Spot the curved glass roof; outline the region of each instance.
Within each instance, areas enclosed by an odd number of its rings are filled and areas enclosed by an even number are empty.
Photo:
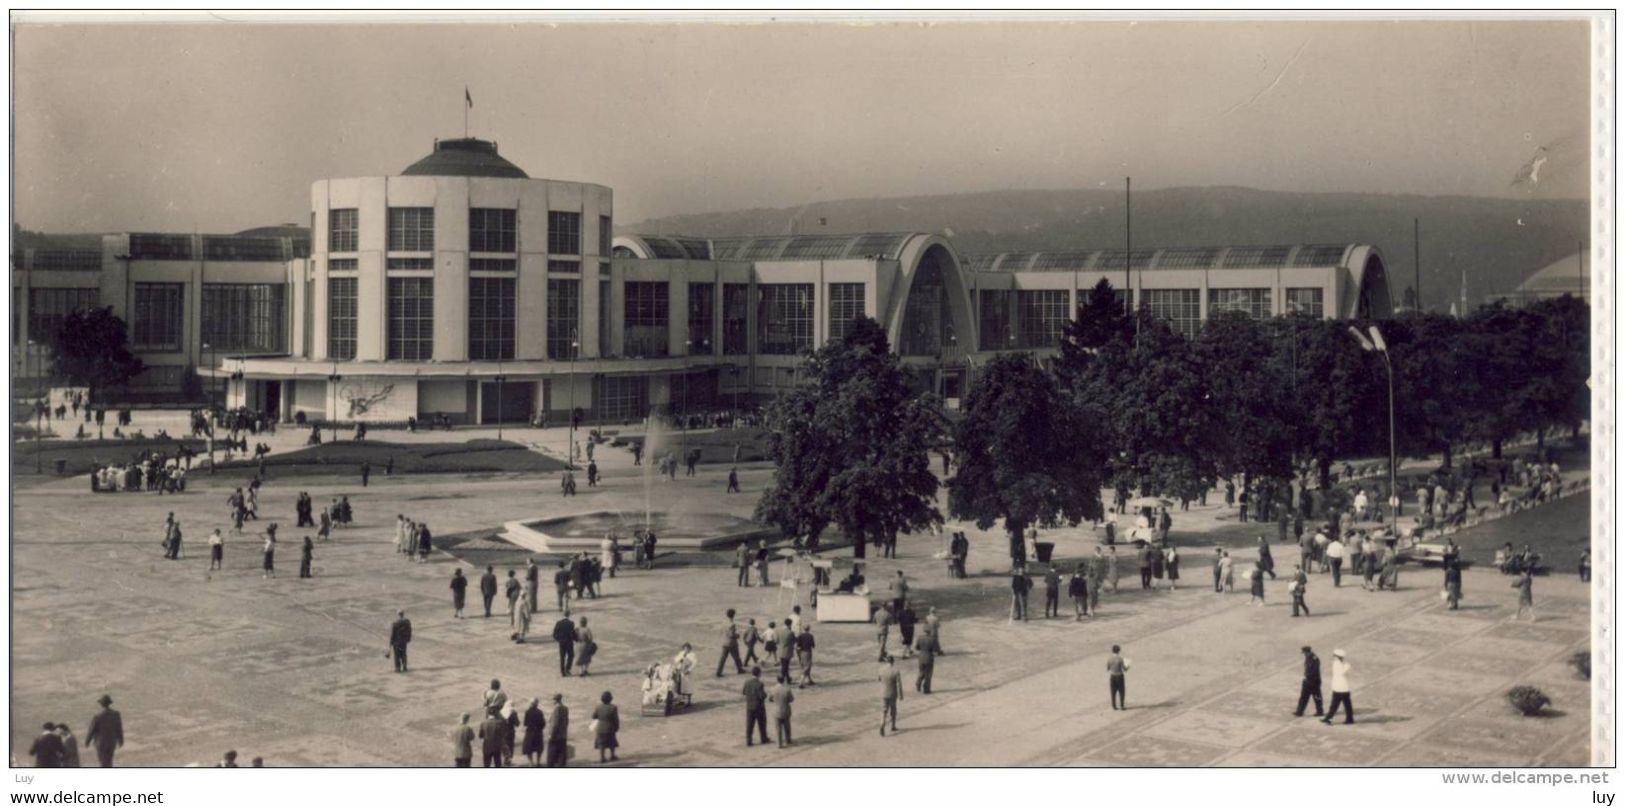
[[[648,245],[651,255],[656,258],[680,258],[759,261],[878,258],[892,260],[898,259],[904,245],[915,233],[890,233],[812,234],[801,235],[711,238],[647,235],[634,236]]]
[[[1342,266],[1352,244],[1313,244],[1308,245],[1232,246],[1185,247],[1136,249],[1131,254],[1122,249],[1086,251],[1012,252],[962,256],[962,263],[970,271],[1032,272],[1112,271],[1127,268],[1136,270],[1312,267],[1317,268]]]

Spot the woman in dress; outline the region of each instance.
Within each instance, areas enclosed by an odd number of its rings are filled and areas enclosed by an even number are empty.
[[[1259,545],[1259,553],[1258,566],[1261,571],[1269,575],[1271,579],[1275,579],[1274,562],[1267,540],[1261,534],[1258,539]]]
[[[533,698],[524,714],[523,719],[524,734],[522,744],[522,752],[525,757],[530,760],[532,767],[540,767],[542,755],[544,748],[546,720],[542,710],[539,705],[539,699]]]
[[[1265,603],[1264,594],[1264,570],[1261,563],[1255,562],[1254,567],[1248,571],[1251,588],[1251,597],[1250,604],[1255,604],[1263,607]]]
[[[425,522],[424,524],[418,524],[417,533],[418,563],[426,563],[429,555],[432,549],[432,536],[429,528]]]
[[[263,578],[274,578],[274,553],[276,545],[276,539],[273,533],[268,532],[266,538],[263,549]]]
[[[614,577],[615,563],[613,538],[607,534],[600,542],[600,563],[602,568],[610,577]]]
[[[582,616],[579,620],[578,638],[581,648],[576,663],[582,677],[589,676],[589,667],[598,647],[593,634],[588,625],[588,617]]]
[[[314,546],[311,536],[304,536],[301,554],[300,570],[299,574],[300,578],[312,578],[313,550]]]
[[[617,760],[616,750],[618,746],[617,734],[620,727],[618,709],[612,702],[612,694],[606,691],[601,694],[601,704],[595,708],[592,717],[595,736],[594,747],[600,751],[600,763],[610,760]],[[606,750],[608,754],[607,760],[605,756]]]
[[[1164,563],[1166,567],[1170,590],[1176,590],[1179,577],[1179,556],[1176,548],[1172,545],[1168,545],[1164,551]]]

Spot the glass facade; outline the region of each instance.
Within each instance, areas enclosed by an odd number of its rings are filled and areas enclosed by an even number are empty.
[[[750,300],[749,285],[742,283],[728,283],[723,286],[723,346],[725,355],[745,355],[749,350],[749,339],[748,320]]]
[[[1015,292],[1008,290],[980,290],[979,295],[979,330],[980,350],[1000,350],[1014,348],[1014,331],[1012,327],[1012,308]]]
[[[688,288],[687,346],[689,355],[714,355],[713,337],[715,321],[715,286],[710,283],[689,283]]]
[[[598,254],[601,256],[607,256],[611,255],[612,249],[612,220],[610,216],[599,216],[599,249]]]
[[[902,355],[925,356],[937,356],[947,340],[946,323],[948,315],[944,282],[940,265],[935,259],[923,262],[910,288],[904,312],[900,349]]]
[[[185,285],[181,283],[135,283],[134,289],[131,330],[132,347],[150,350],[178,350],[182,348],[184,330],[184,297]]]
[[[1065,290],[1021,290],[1016,292],[1017,318],[1019,323],[1018,346],[1025,349],[1041,349],[1059,346],[1062,333],[1070,317],[1068,301],[1069,292]]]
[[[485,271],[513,273],[516,269],[516,261],[512,259],[478,258],[470,258],[469,263],[469,270],[475,272]]]
[[[201,317],[202,341],[218,352],[239,351],[249,353],[287,353],[285,286],[278,284],[204,284],[203,289]]]
[[[353,360],[357,353],[358,311],[358,279],[354,277],[329,277],[328,282],[328,355],[335,360]]]
[[[611,283],[608,279],[599,279],[598,318],[599,354],[606,357],[611,351],[613,342],[612,328],[613,324]]]
[[[1270,288],[1254,288],[1224,289],[1210,288],[1208,292],[1208,310],[1209,316],[1226,311],[1239,311],[1255,319],[1267,318],[1272,314],[1272,304]]]
[[[70,313],[92,309],[98,306],[99,292],[94,288],[34,288],[29,290],[28,319],[28,331],[24,339],[30,339],[39,344],[53,344],[64,321]]]
[[[1187,336],[1194,336],[1201,328],[1200,289],[1141,289],[1145,308],[1152,314],[1169,322],[1173,329]]]
[[[643,419],[649,412],[649,376],[618,376],[608,375],[595,378],[594,400],[599,418],[611,421],[627,421]]]
[[[831,283],[829,287],[829,341],[843,341],[854,320],[865,315],[865,285],[861,283]]]
[[[469,212],[469,252],[478,252],[510,254],[516,252],[516,211],[512,209],[486,208],[471,208]]]
[[[330,272],[354,272],[358,270],[358,259],[354,258],[341,259],[339,258],[331,258],[328,262],[328,267]]]
[[[652,357],[669,355],[669,295],[667,282],[625,282],[624,287],[624,354],[628,357]]]
[[[580,321],[580,281],[573,279],[550,279],[548,281],[547,312],[547,354],[549,359],[560,360],[571,360],[577,353],[572,343],[577,340]]]
[[[433,358],[433,317],[434,291],[432,278],[408,277],[389,277],[387,281],[388,292],[387,335],[387,359],[425,361]]]
[[[132,260],[189,260],[193,258],[192,236],[150,233],[136,233],[129,236],[129,253]]]
[[[470,360],[510,360],[514,358],[515,338],[516,281],[512,278],[469,278],[468,353]]]
[[[391,271],[433,271],[433,258],[417,257],[391,257],[386,260],[386,268]]]
[[[358,248],[358,210],[354,208],[330,209],[329,214],[329,252],[355,252]]]
[[[558,255],[581,255],[581,214],[576,212],[549,211],[548,253]]]
[[[580,274],[581,270],[581,262],[578,260],[566,260],[548,259],[548,272],[553,273]]]
[[[810,283],[758,284],[759,299],[758,316],[758,351],[763,354],[776,355],[798,355],[813,348],[814,314],[814,286]]]
[[[1324,318],[1324,292],[1322,288],[1287,288],[1285,292],[1285,313],[1290,314],[1304,314],[1317,318]]]
[[[387,246],[388,251],[426,252],[434,250],[434,209],[429,207],[390,207],[388,211],[388,223]]]

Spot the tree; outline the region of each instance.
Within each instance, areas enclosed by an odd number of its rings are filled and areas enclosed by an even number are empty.
[[[1387,342],[1394,373],[1396,415],[1402,454],[1421,457],[1439,451],[1444,469],[1452,467],[1454,451],[1470,436],[1473,419],[1479,415],[1483,394],[1480,383],[1481,358],[1467,338],[1467,328],[1464,321],[1444,314],[1418,314],[1384,322],[1378,325]],[[1380,370],[1380,357],[1373,357],[1370,362]]]
[[[1363,451],[1387,453],[1387,379],[1379,357],[1367,357],[1350,331],[1348,321],[1290,318],[1286,324],[1291,333],[1295,352],[1292,356],[1295,393],[1299,410],[1298,455],[1307,458],[1315,468],[1320,489],[1331,488],[1330,472],[1335,460]]]
[[[1070,386],[1096,352],[1110,343],[1131,341],[1135,334],[1135,319],[1125,308],[1108,279],[1102,278],[1089,292],[1084,303],[1078,307],[1076,318],[1069,321],[1063,330],[1057,369],[1064,386]]]
[[[1194,351],[1205,378],[1208,400],[1217,423],[1218,462],[1221,477],[1243,472],[1250,477],[1290,479],[1295,466],[1294,455],[1300,445],[1298,401],[1292,371],[1295,346],[1292,320],[1257,320],[1237,311],[1211,316],[1194,343]]]
[[[955,428],[955,446],[958,470],[948,483],[950,513],[957,518],[971,519],[984,530],[1002,518],[1009,538],[1011,558],[1018,563],[1026,560],[1022,534],[1029,525],[1055,526],[1103,516],[1100,498],[1104,458],[1094,424],[1062,392],[1052,376],[1025,354],[1002,354],[988,363],[968,393],[964,415]]]
[[[810,382],[785,395],[769,409],[769,453],[777,465],[774,481],[758,503],[758,518],[779,525],[787,534],[814,537],[832,523],[854,541],[854,555],[864,558],[868,542],[932,526],[943,520],[934,506],[939,483],[930,468],[930,449],[941,442],[945,431],[936,399],[911,393],[900,359],[890,352],[883,329],[870,318],[855,321],[846,338],[819,349],[809,357],[805,374]]]
[[[144,363],[128,350],[128,335],[124,321],[112,313],[111,307],[71,312],[64,320],[56,335],[53,367],[56,374],[73,384],[86,387],[89,391],[87,399],[93,400],[98,389],[110,386],[122,386],[144,370]]]

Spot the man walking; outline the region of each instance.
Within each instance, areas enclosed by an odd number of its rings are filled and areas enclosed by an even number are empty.
[[[476,737],[475,730],[469,725],[470,713],[463,713],[457,726],[453,728],[451,735],[454,753],[454,767],[461,768],[471,768],[472,750],[473,742]]]
[[[1345,709],[1345,724],[1353,724],[1354,720],[1348,676],[1351,666],[1347,663],[1344,650],[1335,648],[1332,670],[1332,695],[1330,707],[1322,722],[1329,725],[1337,713],[1340,705]]]
[[[1088,613],[1088,604],[1089,586],[1084,563],[1080,563],[1074,570],[1068,584],[1068,596],[1074,601],[1075,621],[1083,619]]]
[[[934,670],[934,661],[936,653],[934,649],[934,635],[929,631],[923,631],[916,645],[917,655],[917,674],[915,684],[916,691],[923,694],[931,694],[931,686]]]
[[[1294,716],[1303,717],[1308,702],[1312,699],[1315,707],[1315,716],[1324,717],[1322,694],[1322,681],[1319,658],[1313,652],[1310,646],[1301,647],[1304,658],[1303,678],[1301,683],[1300,694]]]
[[[1298,617],[1301,609],[1303,616],[1311,615],[1306,604],[1305,599],[1306,588],[1308,579],[1302,565],[1295,565],[1293,578],[1290,587],[1292,599],[1292,617]]]
[[[112,698],[106,694],[102,694],[97,701],[103,708],[93,717],[84,739],[84,743],[95,748],[99,764],[103,768],[113,767],[116,748],[121,748],[124,741],[121,716],[119,712],[111,708]]]
[[[767,690],[761,679],[761,668],[754,665],[751,669],[751,677],[743,684],[742,693],[745,701],[746,721],[746,738],[748,747],[755,745],[752,734],[753,728],[759,736],[761,743],[765,745],[768,741],[766,725],[767,719],[766,705],[767,701]]]
[[[1458,563],[1452,562],[1446,564],[1444,575],[1444,585],[1449,610],[1458,610],[1461,596],[1461,571]]]
[[[736,493],[740,492],[739,480],[738,479],[737,468],[731,468],[728,475],[726,493]]]
[[[360,472],[362,485],[365,489],[368,486],[371,472],[370,462],[364,461],[361,466]]]
[[[568,730],[569,710],[562,702],[562,694],[557,693],[553,694],[553,705],[551,713],[546,722],[547,737],[545,755],[545,766],[562,768],[566,765],[568,757]]]
[[[485,618],[490,618],[492,605],[498,591],[498,579],[494,572],[494,567],[488,565],[485,573],[482,577],[480,583],[480,589],[483,601]]]
[[[1533,564],[1525,566],[1522,573],[1517,581],[1510,586],[1519,590],[1517,610],[1513,619],[1522,619],[1527,612],[1530,621],[1534,621],[1532,593]]]
[[[1011,622],[1018,620],[1028,621],[1027,606],[1027,595],[1031,582],[1023,568],[1018,568],[1012,571],[1012,597]]]
[[[1222,580],[1223,570],[1222,563],[1224,552],[1222,547],[1216,547],[1212,572],[1214,593],[1222,593]]]
[[[731,608],[726,611],[727,620],[721,631],[721,651],[716,672],[717,677],[723,676],[723,670],[727,660],[731,657],[736,667],[736,674],[744,674],[744,667],[739,652],[739,632],[735,619],[736,611]]]
[[[742,542],[736,546],[736,562],[737,570],[736,587],[750,587],[750,576],[751,564],[748,545]]]
[[[1149,590],[1151,586],[1153,574],[1153,559],[1155,551],[1148,542],[1140,548],[1138,556],[1140,577],[1142,584],[1142,589]]]
[[[883,662],[887,655],[887,645],[889,637],[890,628],[893,621],[890,604],[885,604],[874,613],[873,622],[876,627],[876,635],[879,648],[878,653],[879,660]]]
[[[462,620],[465,605],[468,580],[462,573],[462,568],[456,568],[449,586],[452,592],[454,609],[454,618]]]
[[[774,706],[773,714],[778,745],[781,749],[789,745],[793,745],[791,726],[792,706],[795,697],[787,679],[779,681],[774,687],[769,695],[769,700]]]
[[[901,569],[896,571],[895,578],[889,582],[889,589],[893,613],[900,613],[905,605],[908,593],[908,584]]]
[[[398,619],[392,624],[390,636],[390,653],[394,660],[394,670],[399,673],[408,672],[407,661],[407,646],[411,640],[412,627],[403,610],[397,612]]]
[[[1334,587],[1340,587],[1341,571],[1346,552],[1346,547],[1340,539],[1334,537],[1328,541],[1324,551],[1324,556],[1330,566]]]
[[[1109,684],[1112,710],[1126,710],[1126,672],[1131,664],[1121,654],[1120,645],[1113,645],[1106,664],[1109,677]]]
[[[578,636],[575,625],[567,614],[566,615],[555,624],[552,635],[558,645],[559,655],[559,663],[561,676],[571,676],[575,657],[575,651],[574,646]]]
[[[903,697],[901,674],[896,668],[894,658],[886,654],[882,659],[879,677],[881,684],[882,704],[883,708],[880,729],[880,736],[885,737],[888,718],[893,732],[897,730],[896,724],[898,703]]]
[[[525,571],[525,579],[528,585],[526,605],[531,613],[535,613],[538,609],[538,598],[539,570],[535,558],[529,558]]]
[[[1060,576],[1053,561],[1046,568],[1044,580],[1045,584],[1045,618],[1053,618],[1058,617],[1058,606],[1060,586]]]

